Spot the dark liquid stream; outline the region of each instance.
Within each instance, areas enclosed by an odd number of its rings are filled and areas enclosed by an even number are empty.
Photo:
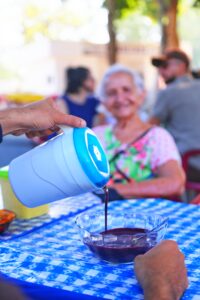
[[[107,186],[104,187],[105,199],[105,205],[104,209],[105,217],[105,230],[101,234],[103,237],[103,239],[99,241],[92,241],[87,238],[84,239],[84,242],[90,249],[93,252],[102,259],[108,261],[115,263],[123,263],[132,262],[135,257],[140,254],[144,254],[146,252],[150,249],[149,245],[146,240],[148,230],[141,228],[120,228],[108,229],[108,209],[109,195],[109,191]],[[139,242],[137,240],[140,235]]]
[[[105,199],[105,206],[104,210],[105,220],[105,231],[107,231],[107,221],[108,207],[109,195],[109,191],[107,186],[104,187]]]

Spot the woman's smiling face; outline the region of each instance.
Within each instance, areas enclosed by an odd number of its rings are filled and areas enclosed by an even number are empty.
[[[134,116],[138,109],[140,105],[142,100],[139,92],[133,81],[133,77],[130,74],[122,72],[118,72],[110,76],[105,86],[105,103],[104,103],[106,107],[112,114],[116,119],[126,119]]]

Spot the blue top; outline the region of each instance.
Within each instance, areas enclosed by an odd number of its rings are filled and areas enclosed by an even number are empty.
[[[69,97],[69,96],[65,94],[65,95],[62,96],[62,98],[65,102],[68,108],[69,113],[83,119],[87,122],[87,125],[90,129],[93,125],[93,119],[96,114],[97,114],[97,106],[99,105],[100,101],[96,98],[93,96],[88,96],[86,99],[85,103],[81,104],[74,103]]]

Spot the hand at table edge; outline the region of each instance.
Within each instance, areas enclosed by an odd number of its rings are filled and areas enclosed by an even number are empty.
[[[153,248],[143,255],[136,256],[134,263],[135,273],[138,280],[144,292],[144,300],[153,300],[157,299],[162,300],[178,300],[182,295],[188,286],[187,270],[186,270],[183,253],[180,251],[176,242],[171,240],[164,240],[160,244]]]

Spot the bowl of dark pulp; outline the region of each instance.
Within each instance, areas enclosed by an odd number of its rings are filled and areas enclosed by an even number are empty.
[[[161,241],[164,237],[167,226],[167,219],[161,216],[155,214],[151,215],[140,213],[133,213],[129,212],[125,213],[109,213],[107,219],[107,228],[105,228],[105,217],[102,211],[97,213],[81,213],[76,219],[76,224],[78,225],[83,243],[98,257],[103,260],[114,263],[127,263],[132,262],[137,255],[145,253]]]

